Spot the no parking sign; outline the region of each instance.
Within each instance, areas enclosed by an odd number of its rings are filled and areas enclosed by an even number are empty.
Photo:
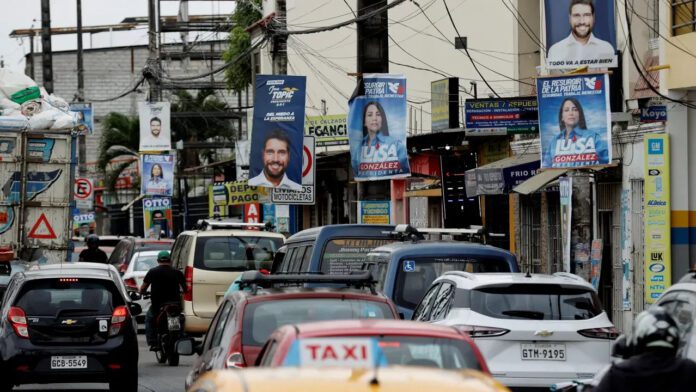
[[[91,179],[85,178],[77,178],[75,181],[74,193],[75,203],[75,207],[82,210],[89,210],[93,209],[94,187]]]

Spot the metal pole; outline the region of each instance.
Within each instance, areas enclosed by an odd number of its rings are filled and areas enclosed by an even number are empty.
[[[32,35],[28,38],[30,38],[30,48],[29,69],[29,75],[32,80],[35,80],[35,68],[34,63],[35,65],[34,56],[34,35]]]
[[[477,99],[477,83],[475,81],[471,81],[470,83],[473,90],[474,99]]]
[[[597,192],[597,185],[595,175],[593,172],[590,176],[590,181],[592,188],[592,240],[598,239],[599,232],[598,225],[598,215]]]
[[[83,56],[82,21],[82,11],[81,0],[76,0],[77,12],[77,91],[77,102],[84,102],[84,79]]]
[[[149,0],[148,5],[148,65],[152,74],[148,81],[150,87],[149,98],[151,102],[158,100],[159,96],[159,87],[157,79],[158,75],[159,63],[157,48],[157,22],[158,17],[157,12],[157,0]]]
[[[42,42],[42,57],[43,79],[43,85],[45,89],[49,94],[54,91],[53,80],[52,57],[50,22],[50,0],[41,0],[41,8]]]

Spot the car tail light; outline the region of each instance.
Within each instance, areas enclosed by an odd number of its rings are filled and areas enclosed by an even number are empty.
[[[246,367],[243,354],[239,352],[233,352],[228,355],[225,362],[225,367],[229,369],[238,368],[242,368]]]
[[[29,337],[29,333],[25,311],[19,307],[10,307],[8,314],[8,319],[18,337],[26,339],[30,338]]]
[[[502,336],[510,332],[510,331],[506,329],[500,328],[481,326],[461,325],[457,325],[456,328],[465,333],[469,334],[472,338],[477,337],[495,337]]]
[[[183,300],[186,301],[192,301],[193,293],[193,287],[192,289],[193,283],[193,268],[189,266],[187,266],[184,273],[185,277],[186,286],[186,290],[183,296]]]
[[[118,335],[121,331],[122,328],[125,324],[129,314],[127,306],[120,306],[115,308],[112,314],[111,325],[109,331],[109,335],[110,337]]]
[[[576,331],[581,335],[585,337],[599,339],[604,339],[613,340],[619,337],[619,331],[614,327],[609,327],[607,328],[593,328]]]
[[[137,283],[135,279],[133,278],[128,278],[124,280],[124,282],[125,286],[129,288],[137,289]]]

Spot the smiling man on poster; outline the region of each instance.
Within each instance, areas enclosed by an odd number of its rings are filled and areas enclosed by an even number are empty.
[[[254,103],[253,127],[249,163],[249,185],[256,186],[294,190],[301,190],[302,168],[302,156],[305,110],[305,94],[306,78],[302,76],[276,75],[257,75],[256,80],[256,89]]]

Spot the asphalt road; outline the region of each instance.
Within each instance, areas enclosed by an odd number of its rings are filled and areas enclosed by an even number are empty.
[[[184,391],[184,380],[193,362],[193,357],[187,357],[181,356],[179,367],[170,367],[165,364],[161,365],[157,363],[154,353],[149,351],[146,346],[144,335],[139,335],[140,348],[139,363],[139,392],[180,392]],[[23,385],[13,390],[22,391],[46,391],[44,390],[70,392],[78,390],[81,391],[108,391],[108,384],[53,384],[47,385],[33,384],[31,385]]]

